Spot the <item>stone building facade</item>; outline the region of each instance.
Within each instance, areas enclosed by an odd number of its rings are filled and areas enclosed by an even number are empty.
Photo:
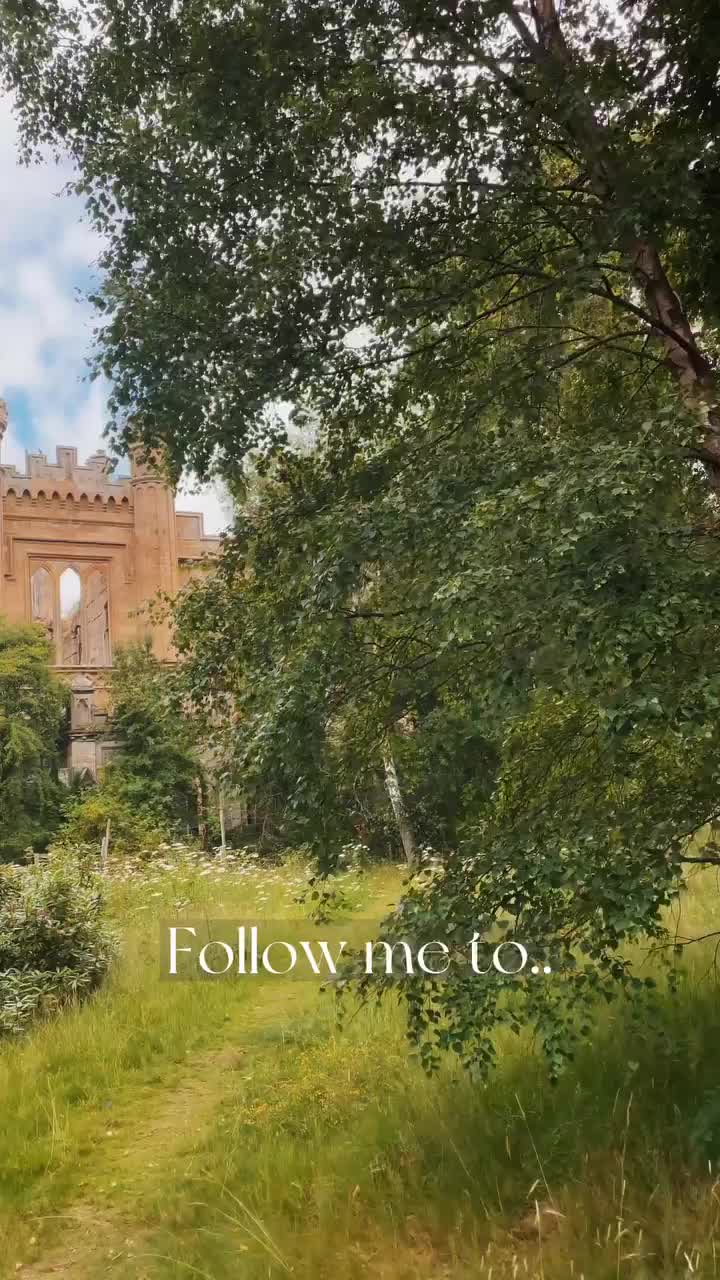
[[[76,447],[57,447],[55,462],[40,453],[27,453],[24,470],[0,463],[0,613],[12,621],[35,621],[45,626],[54,648],[56,668],[71,688],[71,726],[68,768],[95,774],[112,752],[114,744],[108,723],[106,681],[116,648],[149,637],[160,660],[172,661],[173,656],[167,626],[151,624],[146,609],[159,592],[173,597],[192,575],[207,568],[219,549],[220,539],[205,535],[201,514],[175,511],[174,491],[152,467],[133,461],[129,477],[113,478],[110,459],[101,450],[80,464]],[[5,404],[0,400],[0,446],[7,422]]]

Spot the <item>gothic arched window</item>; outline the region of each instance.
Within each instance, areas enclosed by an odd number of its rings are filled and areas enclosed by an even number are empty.
[[[68,567],[62,572],[59,581],[60,623],[61,638],[60,661],[62,665],[80,665],[84,662],[82,626],[82,586],[80,577],[75,569]]]
[[[30,601],[33,620],[44,625],[53,644],[56,664],[63,666],[105,667],[112,664],[110,625],[109,577],[107,566],[91,564],[77,568],[66,561],[53,560],[32,570],[30,577]]]
[[[110,665],[109,602],[106,573],[101,569],[96,569],[88,577],[85,586],[85,610],[87,645],[87,654],[83,661],[92,666]]]
[[[53,580],[49,570],[43,567],[35,570],[31,578],[31,604],[33,621],[43,624],[52,640],[54,638],[55,622],[55,597]]]

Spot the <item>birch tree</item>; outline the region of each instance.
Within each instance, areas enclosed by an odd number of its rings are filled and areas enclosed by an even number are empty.
[[[442,874],[409,890],[392,930],[513,933],[561,978],[550,984],[456,980],[406,992],[410,1025],[429,1066],[449,1047],[475,1070],[492,1063],[496,1026],[534,1026],[556,1071],[588,1028],[594,998],[646,991],[632,960],[638,939],[668,943],[662,916],[694,858],[718,862],[718,851],[690,845],[720,813],[720,636],[718,334],[720,319],[720,108],[717,7],[708,0],[566,0],[560,13],[553,0],[324,0],[151,0],[79,2],[8,0],[0,12],[0,68],[16,99],[27,158],[48,144],[72,152],[89,217],[105,235],[94,368],[112,378],[111,439],[164,449],[173,470],[219,471],[237,492],[246,456],[274,479],[253,512],[240,515],[215,580],[190,592],[176,614],[189,698],[231,697],[239,712],[230,729],[238,770],[287,796],[302,832],[323,826],[317,849],[330,858],[344,834],[338,779],[349,761],[373,759],[399,717],[414,715],[440,766],[463,782]],[[301,459],[287,445],[288,430],[313,423],[314,452]],[[367,600],[369,573],[383,590]],[[444,743],[431,725],[454,726]]]

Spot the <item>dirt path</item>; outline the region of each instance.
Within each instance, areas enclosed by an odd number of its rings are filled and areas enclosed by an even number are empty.
[[[274,1020],[290,1022],[287,992],[279,988],[265,990],[253,1007],[244,1006],[237,1022],[228,1023],[228,1044],[196,1059],[180,1084],[167,1091],[161,1086],[146,1091],[138,1101],[137,1114],[126,1115],[117,1131],[99,1116],[97,1143],[84,1182],[93,1186],[50,1219],[36,1219],[39,1236],[46,1225],[53,1245],[29,1261],[5,1260],[5,1275],[23,1280],[47,1280],[64,1276],[79,1280],[93,1280],[106,1274],[144,1280],[143,1256],[151,1258],[143,1244],[160,1223],[136,1212],[145,1195],[155,1200],[169,1170],[191,1174],[204,1135],[213,1123],[224,1102],[238,1094],[238,1072],[251,1072],[253,1061],[273,1050],[267,1041],[267,1030]]]

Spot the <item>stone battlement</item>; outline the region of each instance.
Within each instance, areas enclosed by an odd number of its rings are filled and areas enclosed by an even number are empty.
[[[132,482],[129,476],[113,477],[114,461],[101,449],[81,465],[78,461],[78,451],[76,447],[58,446],[56,450],[56,461],[51,463],[43,452],[26,452],[24,471],[8,464],[2,467],[5,496],[40,498],[64,501],[112,497],[116,503],[126,498],[129,505],[132,499]]]

